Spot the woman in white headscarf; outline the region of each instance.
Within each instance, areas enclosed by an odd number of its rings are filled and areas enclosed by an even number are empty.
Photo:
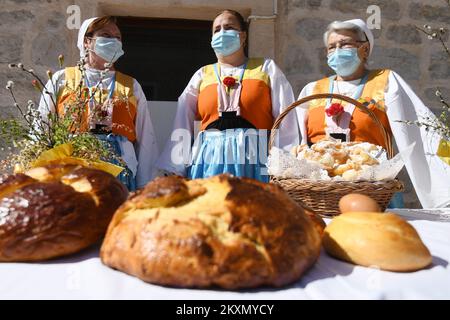
[[[155,176],[154,164],[158,151],[152,123],[150,117],[147,100],[140,84],[133,78],[115,70],[114,63],[123,55],[121,33],[113,17],[96,17],[84,21],[79,31],[77,45],[80,51],[80,57],[85,63],[85,75],[83,86],[91,91],[98,86],[102,93],[103,100],[110,101],[110,104],[98,102],[98,98],[93,99],[85,106],[88,115],[82,124],[82,130],[88,130],[101,139],[108,142],[124,161],[127,167],[121,174],[119,178],[131,191],[142,187]],[[49,95],[45,94],[41,97],[39,109],[44,118],[48,112],[65,113],[65,101],[70,101],[81,78],[81,72],[78,67],[69,67],[55,73],[46,86],[46,90],[55,96],[56,106],[52,103]]]
[[[363,20],[355,19],[346,21],[335,21],[329,25],[323,39],[327,49],[328,64],[336,75],[307,84],[300,93],[299,98],[318,93],[335,93],[372,102],[369,106],[387,130],[391,133],[400,152],[415,141],[416,143],[412,155],[404,161],[406,168],[423,207],[438,207],[450,204],[450,167],[436,155],[440,137],[415,126],[409,126],[396,120],[416,120],[420,117],[433,116],[432,112],[428,109],[405,81],[395,72],[389,69],[367,70],[367,61],[373,50],[374,36]],[[353,106],[337,100],[324,99],[310,102],[297,109],[302,139],[302,143],[314,143],[325,137],[330,136],[352,141],[364,141],[385,146],[380,132],[368,116]],[[340,112],[338,117],[332,112]]]

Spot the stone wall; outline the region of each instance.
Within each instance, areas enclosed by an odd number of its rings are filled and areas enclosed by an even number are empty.
[[[58,65],[57,57],[59,53],[70,56],[70,52],[76,52],[72,47],[75,42],[75,33],[66,28],[66,9],[71,1],[43,1],[21,0],[10,1],[6,0],[0,0],[0,118],[6,118],[13,116],[18,116],[18,112],[13,106],[11,97],[5,87],[7,80],[13,80],[15,84],[14,88],[19,102],[25,103],[29,98],[38,101],[39,95],[31,86],[31,77],[19,72],[15,69],[10,71],[7,64],[21,62],[29,68],[33,68],[38,74],[45,75],[47,69],[56,70]],[[0,159],[4,156],[3,151],[0,155]]]
[[[250,55],[273,57],[286,74],[297,96],[305,84],[327,75],[330,71],[326,65],[325,51],[321,35],[330,21],[357,18],[367,19],[370,14],[366,13],[367,7],[374,4],[381,8],[381,30],[374,30],[376,44],[370,63],[371,68],[386,67],[397,71],[413,88],[416,92],[435,112],[439,112],[440,105],[434,94],[437,87],[450,98],[450,65],[437,41],[431,41],[413,27],[428,24],[450,28],[450,11],[443,0],[417,1],[397,0],[277,0],[278,15],[275,20],[252,20],[250,31]],[[42,74],[48,69],[57,70],[57,56],[61,53],[65,55],[67,64],[74,64],[78,56],[76,45],[77,30],[70,30],[66,27],[67,7],[73,3],[80,6],[83,19],[95,15],[112,14],[128,16],[179,18],[209,20],[219,9],[230,8],[241,11],[246,15],[273,15],[274,9],[272,0],[251,0],[247,1],[233,0],[138,0],[134,1],[114,0],[73,1],[69,0],[0,0],[0,117],[17,114],[4,87],[7,80],[14,79],[17,89],[23,97],[37,96],[29,84],[32,79],[16,75],[7,68],[8,63],[21,61]],[[407,204],[417,206],[417,200],[408,184]]]
[[[84,0],[80,1],[66,0],[0,0],[0,115],[4,116],[16,113],[11,106],[12,102],[4,87],[7,81],[11,79],[15,81],[17,90],[28,98],[32,96],[37,97],[29,84],[31,80],[18,75],[7,68],[9,63],[22,62],[27,66],[31,66],[39,73],[44,75],[47,69],[57,70],[57,58],[58,54],[64,54],[67,66],[77,63],[79,53],[76,44],[78,30],[69,30],[65,24],[68,17],[67,8],[74,3],[80,7],[81,15],[81,21],[92,16],[113,15],[159,18],[168,18],[210,20],[221,10],[229,8],[242,12],[245,16],[254,15],[265,15],[272,14],[272,0],[250,0],[246,1],[234,0],[138,0],[132,1],[120,0],[92,1]],[[264,56],[274,56],[274,38],[273,21],[268,25],[263,21],[255,21],[252,25],[252,34],[261,35],[252,40],[251,51],[255,52]],[[258,41],[263,37],[265,42]]]
[[[15,90],[18,94],[19,102],[26,103],[30,98],[38,102],[39,95],[31,86],[31,78],[8,68],[8,64],[21,62],[27,67],[32,68],[39,74],[45,76],[47,70],[58,70],[57,56],[62,53],[65,57],[66,65],[74,65],[79,58],[79,52],[76,46],[78,30],[70,30],[65,23],[69,16],[67,10],[70,5],[79,5],[81,14],[81,21],[92,16],[112,15],[137,17],[212,20],[216,13],[227,8],[238,10],[245,16],[254,15],[269,15],[273,13],[273,0],[249,0],[245,1],[235,0],[138,0],[131,1],[121,0],[15,0],[0,0],[0,118],[18,117],[19,113],[13,106],[13,102],[5,86],[8,80],[13,80],[15,84]],[[260,56],[267,56],[274,57],[274,22],[261,20],[252,23],[250,40],[252,44],[249,50]],[[5,152],[1,150],[3,146],[0,141],[0,160],[4,158]],[[264,41],[259,40],[264,37]]]
[[[440,106],[434,94],[436,88],[440,88],[444,94],[450,96],[450,65],[438,42],[429,40],[413,27],[420,26],[426,23],[450,29],[450,11],[442,0],[415,1],[399,0],[278,0],[278,16],[274,23],[270,21],[252,20],[251,24],[252,28],[250,53],[255,55],[273,56],[287,75],[297,95],[306,83],[317,79],[331,72],[326,65],[325,52],[322,40],[323,30],[330,21],[348,19],[358,17],[365,19],[370,15],[365,11],[369,5],[376,4],[381,8],[381,30],[374,30],[376,44],[369,67],[387,67],[395,70],[408,81],[416,92],[433,110],[438,111]],[[56,58],[59,52],[65,54],[67,63],[74,63],[77,58],[76,40],[77,30],[70,30],[66,27],[67,7],[74,2],[80,6],[83,19],[96,14],[118,14],[136,16],[167,17],[207,19],[219,10],[228,7],[237,9],[246,14],[272,15],[272,1],[138,1],[108,0],[104,1],[34,0],[0,0],[0,83],[4,83],[13,76],[7,68],[7,63],[21,61],[42,73],[48,68],[56,69],[57,65]],[[3,114],[11,102],[2,85],[0,89],[0,104]],[[25,80],[17,80],[18,89],[25,89]]]

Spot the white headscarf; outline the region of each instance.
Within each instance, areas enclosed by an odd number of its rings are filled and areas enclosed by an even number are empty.
[[[356,26],[362,31],[364,32],[369,42],[370,47],[369,56],[370,56],[373,50],[374,44],[374,37],[372,32],[368,27],[366,23],[361,19],[351,19],[353,20],[342,21],[345,23],[350,23]]]
[[[92,18],[86,19],[82,24],[79,30],[78,36],[77,47],[79,48],[80,52],[80,57],[82,58],[84,57],[86,52],[84,46],[84,40],[86,32],[90,25],[94,20],[98,19],[98,17],[94,17]]]

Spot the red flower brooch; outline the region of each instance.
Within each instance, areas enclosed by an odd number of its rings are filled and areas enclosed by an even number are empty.
[[[229,94],[232,87],[233,88],[235,86],[237,81],[235,81],[237,80],[233,77],[228,76],[223,79],[223,84],[225,85],[227,93]]]
[[[339,103],[334,103],[329,106],[329,107],[325,109],[325,113],[330,117],[337,117],[341,115],[344,111],[344,107]]]
[[[223,84],[228,88],[229,88],[233,87],[236,83],[236,79],[233,77],[228,76],[223,79]]]

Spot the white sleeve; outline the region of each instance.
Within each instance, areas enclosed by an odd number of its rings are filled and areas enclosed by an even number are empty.
[[[295,101],[292,87],[281,70],[272,59],[265,59],[263,70],[269,74],[271,90],[272,114],[275,119],[290,105]],[[293,110],[282,121],[275,139],[275,145],[282,148],[290,150],[293,145],[298,145],[299,141],[299,135],[297,119]]]
[[[185,176],[186,174],[186,167],[189,163],[192,143],[194,138],[194,124],[196,118],[199,87],[202,77],[202,68],[200,68],[193,76],[185,89],[178,99],[177,111],[174,122],[172,134],[168,141],[167,141],[163,152],[157,161],[157,168],[163,170]]]
[[[51,80],[49,79],[46,84],[42,94],[41,95],[38,110],[43,120],[46,121],[50,112],[55,112],[56,108],[52,101],[52,97],[55,103],[57,103],[57,96],[61,88],[66,84],[64,79],[65,73],[64,69],[58,71],[54,73]],[[48,92],[49,94],[45,93]]]
[[[300,135],[301,135],[301,143],[303,144],[307,144],[308,139],[307,135],[307,131],[308,109],[308,103],[303,103],[305,104],[302,104],[296,108],[296,114],[298,119]],[[313,91],[316,84],[316,82],[310,82],[303,88],[299,95],[298,100],[299,100],[307,96],[311,95]]]
[[[418,117],[428,116],[435,117],[432,113],[423,103],[406,82],[396,73],[391,70],[388,80],[388,85],[385,95],[385,101],[388,117],[395,141],[400,152],[415,141],[416,144],[412,154],[408,159],[404,159],[406,168],[421,203],[424,208],[430,208],[444,206],[450,204],[450,167],[437,156],[436,153],[440,138],[437,134],[426,131],[424,128],[397,122],[397,120],[404,120],[415,121]]]
[[[153,126],[150,116],[148,103],[140,84],[134,79],[134,94],[137,100],[136,134],[135,150],[138,163],[136,178],[137,187],[141,188],[154,178],[156,174],[155,162],[158,155],[158,148]]]

